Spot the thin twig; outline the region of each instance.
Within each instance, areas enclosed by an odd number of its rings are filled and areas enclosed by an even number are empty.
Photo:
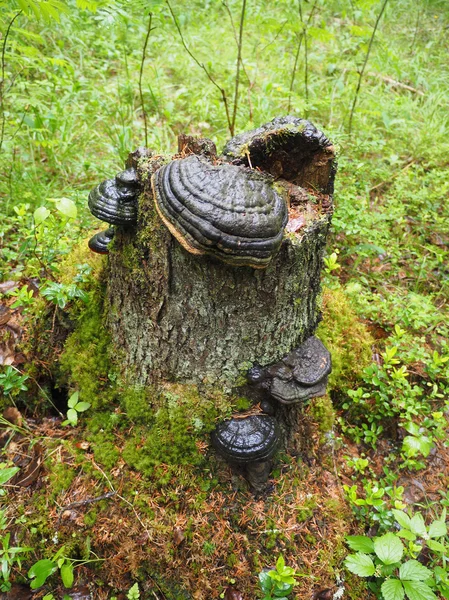
[[[234,133],[238,103],[238,92],[240,80],[240,67],[242,59],[242,47],[243,29],[246,6],[246,0],[242,0],[242,8],[239,27],[239,34],[237,47],[238,51],[237,56],[236,71],[234,96],[233,113],[231,122],[232,126],[232,136]]]
[[[133,511],[136,518],[146,533],[149,539],[151,538],[150,533],[147,528],[144,524],[132,503],[117,492],[108,476],[94,460],[92,463],[100,472],[104,477],[108,483],[111,491],[115,493],[119,499],[126,503]]]
[[[307,119],[308,94],[308,49],[307,40],[308,42],[307,33],[307,27],[304,23],[303,18],[303,14],[302,9],[301,0],[298,0],[298,5],[301,23],[303,28],[304,50],[304,58],[305,62],[304,69],[304,78],[305,94],[306,106],[305,115]]]
[[[310,12],[305,27],[301,17],[301,24],[304,26],[298,40],[298,44],[295,56],[294,64],[291,77],[289,93],[288,100],[288,112],[291,108],[291,100],[296,74],[299,57],[303,39],[304,38],[306,29],[310,23],[317,7],[317,0],[315,0],[314,4]],[[302,13],[302,10],[300,5],[300,9]]]
[[[251,80],[246,69],[242,56],[240,56],[240,60],[241,68],[247,80],[248,84],[248,88],[247,92],[248,96],[249,114],[249,120],[252,121],[253,117],[253,110],[251,96],[251,91],[254,86],[255,82]],[[239,47],[239,39],[236,28],[234,22],[232,14],[226,0],[222,0],[222,4],[227,12],[229,17],[233,33],[237,48]]]
[[[370,54],[374,39],[379,23],[387,4],[388,0],[384,0],[380,11],[377,17],[373,30],[369,43],[364,62],[360,71],[358,83],[355,94],[350,114],[348,133],[351,134],[352,130],[352,125],[354,113],[357,101],[361,86],[363,76]]]
[[[9,23],[7,27],[5,35],[3,41],[1,55],[1,68],[0,91],[0,108],[1,118],[0,141],[0,153],[3,145],[5,126],[6,120],[4,106],[4,88],[5,78],[6,62],[5,58],[7,42],[11,28],[15,21],[20,15],[23,11],[21,10],[15,14]]]
[[[88,498],[80,501],[74,502],[68,505],[64,506],[60,508],[60,512],[57,524],[57,527],[59,527],[62,517],[62,513],[67,510],[77,507],[84,506],[90,504],[110,498],[116,495],[118,493],[115,491],[111,491],[100,496],[92,498]]]
[[[209,80],[220,92],[221,96],[225,109],[228,126],[230,132],[233,137],[234,133],[230,116],[229,105],[227,97],[226,92],[216,81],[203,63],[201,63],[191,51],[187,45],[180,27],[173,10],[169,0],[165,0],[168,7],[172,17],[181,40],[181,42],[185,50],[192,59],[197,65],[197,66],[203,70]]]
[[[145,60],[146,58],[146,51],[149,39],[152,29],[152,23],[153,13],[149,12],[149,20],[148,27],[144,43],[141,62],[140,66],[139,79],[139,91],[142,111],[144,120],[145,142],[145,147],[148,147],[148,136],[147,115],[144,102],[142,86],[142,80]]]
[[[424,92],[413,87],[396,80],[388,76],[383,75],[378,73],[368,72],[367,75],[373,77],[380,79],[386,83],[390,84],[393,87],[397,87],[418,94],[416,95],[425,96]]]

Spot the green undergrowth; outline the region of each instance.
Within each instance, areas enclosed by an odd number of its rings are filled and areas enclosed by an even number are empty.
[[[322,306],[323,318],[317,330],[317,335],[323,342],[330,352],[332,357],[332,371],[329,377],[329,392],[344,391],[354,385],[361,377],[364,369],[372,361],[372,350],[373,340],[366,326],[357,315],[348,296],[340,286],[334,286],[330,288],[324,288],[322,296]]]

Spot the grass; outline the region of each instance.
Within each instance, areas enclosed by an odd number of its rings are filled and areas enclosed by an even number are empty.
[[[54,492],[50,503],[45,490],[33,495],[26,487],[12,504],[34,500],[25,535],[40,556],[50,552],[50,542],[35,545],[42,528],[49,539],[58,516],[53,500],[64,506],[94,489],[97,497],[114,487],[124,497],[92,505],[90,534],[107,560],[100,577],[121,589],[153,568],[166,572],[191,594],[204,585],[205,594],[223,593],[231,578],[248,594],[254,594],[256,573],[283,552],[288,563],[310,575],[317,560],[327,561],[319,580],[305,579],[301,593],[334,584],[334,572],[344,560],[343,536],[368,523],[386,528],[393,504],[408,494],[410,478],[419,478],[426,492],[421,502],[433,503],[438,515],[447,485],[447,452],[441,432],[447,432],[447,423],[434,415],[447,410],[449,260],[449,156],[447,99],[449,10],[445,0],[399,0],[387,4],[370,52],[349,134],[350,111],[372,30],[382,3],[374,0],[318,0],[307,30],[307,103],[305,97],[303,47],[290,99],[290,85],[301,26],[297,5],[287,0],[246,4],[236,132],[250,129],[288,111],[301,117],[305,114],[337,144],[340,159],[335,194],[336,210],[327,251],[337,251],[340,268],[326,275],[328,314],[342,306],[339,316],[345,326],[358,314],[357,337],[373,341],[374,361],[366,371],[341,364],[342,381],[332,380],[332,395],[338,418],[331,437],[335,446],[326,472],[313,466],[306,475],[286,461],[279,470],[275,497],[291,507],[307,505],[304,521],[295,518],[294,529],[286,513],[268,501],[263,505],[245,496],[245,507],[234,493],[247,493],[230,475],[221,485],[216,482],[217,467],[211,466],[210,489],[204,491],[195,475],[183,470],[160,491],[129,470],[120,457],[118,471],[112,466],[135,429],[117,410],[103,438],[115,460],[101,464],[102,448],[82,454],[76,444],[96,444],[92,433],[79,427],[66,434],[70,477],[63,473],[61,458],[51,445],[47,465]],[[44,287],[54,280],[70,284],[59,261],[99,223],[87,212],[86,194],[95,184],[121,170],[128,152],[145,142],[138,82],[148,22],[147,2],[67,2],[59,17],[35,18],[26,9],[13,21],[4,50],[0,107],[6,121],[0,157],[0,280]],[[213,137],[219,149],[229,137],[225,112],[218,91],[184,49],[167,4],[152,2],[153,18],[142,79],[150,147],[161,153],[174,152],[179,132]],[[189,48],[233,101],[237,50],[228,12],[219,0],[170,2]],[[357,525],[342,503],[340,480],[333,479],[334,510],[326,500],[325,482],[338,471],[344,485],[356,485],[359,497],[368,498],[374,480],[385,488],[381,510],[369,507]],[[435,449],[431,456],[408,455],[402,445],[409,417],[421,427],[420,435],[430,437]],[[159,549],[176,528],[181,528],[191,550],[170,540],[161,557],[146,563],[141,547],[142,528],[136,514]],[[373,430],[364,413],[394,401],[395,418],[383,431]],[[69,197],[79,210],[76,218],[67,219],[56,210],[54,198]],[[3,35],[23,4],[11,0],[0,16],[0,29]],[[152,589],[163,597],[183,597],[180,591],[170,591],[166,581],[157,578]],[[38,435],[59,439],[60,433],[39,415]],[[84,539],[75,537],[69,549],[74,556],[88,557]],[[52,215],[36,230],[33,212],[45,205]],[[111,515],[133,529],[122,549],[123,533],[107,512],[112,504]],[[227,1],[235,24],[240,23],[241,1]],[[33,327],[32,297],[27,324],[20,320],[26,341]],[[346,584],[354,599],[364,594],[354,577]],[[314,507],[310,507],[300,488],[313,483]],[[221,515],[215,532],[209,528],[205,515],[214,513]],[[57,339],[59,312],[49,303],[54,335]],[[385,351],[397,345],[396,363],[386,364]],[[46,406],[37,387],[31,407]],[[333,556],[326,538],[326,526],[337,549]],[[375,423],[385,423],[384,409],[377,408]],[[313,3],[303,4],[303,19],[306,23]],[[30,375],[37,378],[47,366],[38,364]],[[0,298],[10,306],[18,292]],[[368,468],[359,467],[362,455],[370,458]],[[77,262],[72,273],[84,285]],[[305,547],[300,555],[293,548],[298,541]],[[324,326],[325,335],[332,336],[335,327]],[[397,371],[406,368],[407,385]],[[253,560],[247,557],[257,549],[262,553]],[[11,404],[11,395],[4,395],[3,405]],[[357,406],[358,388],[365,397]],[[49,522],[42,514],[50,506]],[[124,578],[110,575],[123,570]],[[348,346],[347,359],[355,360]]]

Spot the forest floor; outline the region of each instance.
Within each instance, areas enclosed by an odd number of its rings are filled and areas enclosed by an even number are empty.
[[[213,455],[206,435],[197,443],[195,464],[146,463],[138,452],[158,433],[145,425],[147,406],[142,396],[116,400],[120,382],[104,360],[66,344],[65,333],[80,324],[91,349],[102,351],[106,340],[92,335],[98,321],[99,273],[105,260],[90,256],[85,243],[99,224],[87,211],[87,194],[94,185],[120,171],[129,151],[144,143],[144,118],[139,91],[139,74],[149,19],[145,3],[95,2],[48,3],[54,10],[12,0],[0,16],[2,39],[0,183],[0,407],[0,444],[2,451],[0,474],[0,598],[22,600],[142,598],[252,600],[261,596],[257,574],[274,566],[279,555],[298,573],[297,598],[324,600],[372,596],[392,600],[382,582],[401,580],[398,562],[394,573],[370,573],[370,562],[381,560],[365,541],[349,548],[346,535],[402,539],[404,560],[417,561],[431,572],[414,579],[415,595],[402,582],[409,600],[449,599],[448,536],[443,525],[449,500],[448,412],[449,408],[449,158],[447,97],[449,9],[444,0],[400,0],[383,12],[372,46],[370,40],[383,2],[319,1],[305,5],[306,45],[298,8],[286,0],[248,5],[244,23],[240,91],[235,127],[238,134],[286,113],[308,118],[338,145],[339,158],[333,223],[323,277],[323,321],[317,333],[333,353],[334,369],[327,398],[311,401],[303,416],[313,434],[307,456],[277,458],[268,495],[255,498],[244,479]],[[142,77],[149,146],[162,153],[173,153],[179,133],[210,136],[219,146],[231,137],[219,92],[185,50],[167,4],[155,1]],[[240,2],[170,2],[189,48],[227,92],[231,107],[234,92],[236,49],[230,15],[238,29]],[[372,557],[351,571],[345,557],[361,550]],[[351,121],[351,110],[368,48],[370,52]],[[51,353],[41,350],[50,339]],[[100,388],[105,397],[92,400]],[[42,587],[31,583],[41,576]]]

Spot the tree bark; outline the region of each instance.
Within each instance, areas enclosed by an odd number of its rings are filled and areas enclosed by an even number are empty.
[[[159,165],[150,159],[140,162],[138,173],[145,186],[140,197],[137,228],[131,230],[119,229],[109,255],[108,324],[118,348],[122,351],[124,366],[133,373],[133,381],[145,385],[164,380],[186,383],[219,385],[223,389],[230,389],[242,382],[247,369],[257,363],[263,365],[275,362],[314,333],[320,317],[317,305],[323,256],[331,215],[331,197],[322,194],[315,202],[295,208],[294,216],[303,215],[304,224],[297,232],[286,234],[278,253],[265,270],[227,265],[210,256],[196,256],[189,253],[172,237],[160,219],[155,209],[149,174]]]

